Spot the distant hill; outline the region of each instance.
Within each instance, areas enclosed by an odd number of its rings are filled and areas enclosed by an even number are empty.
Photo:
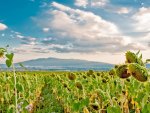
[[[97,62],[84,60],[72,59],[66,59],[50,58],[38,58],[40,59],[31,60],[23,62],[20,62],[27,68],[33,70],[87,70],[91,69],[96,70],[108,70],[112,68],[114,66],[111,64],[101,62]]]
[[[51,58],[40,58],[38,59],[25,61],[23,62],[19,62],[22,64],[29,70],[43,70],[58,71],[56,70],[61,71],[82,71],[91,69],[94,70],[109,70],[115,66],[113,65],[108,63],[100,62],[91,61],[75,59],[67,59]],[[18,65],[20,64],[18,62],[16,65],[15,63],[15,67],[19,70],[23,70],[22,69],[24,70],[24,68],[22,68]],[[6,65],[1,65],[2,70],[3,69],[6,69]],[[150,64],[147,64],[147,68],[150,68]]]

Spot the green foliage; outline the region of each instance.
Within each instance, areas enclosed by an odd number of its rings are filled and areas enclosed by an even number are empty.
[[[126,55],[126,59],[125,64],[123,64],[119,66],[118,66],[115,68],[116,72],[117,75],[121,78],[127,78],[131,75],[136,79],[139,81],[144,82],[148,80],[148,75],[149,77],[148,71],[145,65],[146,63],[150,61],[148,58],[145,63],[143,63],[142,58],[142,53],[139,57],[140,52],[139,50],[136,54],[130,51],[127,51],[125,55]]]
[[[4,56],[4,53],[7,51],[3,48],[0,48],[0,58]]]
[[[6,60],[6,65],[9,67],[11,67],[13,62],[13,58],[14,54],[12,53],[8,54],[10,53],[8,53],[5,55],[7,59]]]
[[[118,68],[116,70],[116,74],[121,78],[126,78],[130,77],[130,75],[132,74],[128,73],[128,68],[127,70],[128,66],[126,64],[118,66]]]
[[[119,106],[112,106],[114,107],[109,106],[108,108],[107,106],[107,113],[121,113],[121,110]]]
[[[3,48],[0,48],[0,59],[2,56],[3,58],[5,54],[6,60],[6,62],[5,60],[7,67],[11,67],[12,66],[14,54],[12,53],[8,53],[7,49]]]
[[[148,77],[148,72],[146,68],[136,63],[132,63],[128,65],[128,68],[133,77],[134,77],[139,81],[143,82],[147,81]]]
[[[143,66],[144,64],[142,60],[142,54],[139,56],[140,51],[139,50],[136,54],[130,51],[127,51],[125,55],[126,55],[126,63],[138,63],[138,64]]]
[[[21,113],[50,113],[54,112],[59,113],[116,113],[130,113],[139,111],[141,113],[150,113],[150,83],[148,79],[149,77],[148,72],[145,66],[139,59],[142,59],[142,55],[138,56],[140,51],[135,54],[128,52],[128,61],[124,64],[115,66],[115,68],[108,72],[96,72],[92,70],[85,72],[44,72],[40,71],[34,72],[25,71],[19,72],[20,71],[15,72],[16,76],[14,74],[13,72],[0,72],[0,113],[15,113],[16,111],[15,94],[15,90],[17,97],[17,111]],[[3,55],[6,59],[6,65],[9,67],[13,66],[13,54],[6,51],[0,49],[2,51]],[[16,77],[16,86],[14,83],[15,78]],[[126,79],[119,79],[121,78],[128,78]]]

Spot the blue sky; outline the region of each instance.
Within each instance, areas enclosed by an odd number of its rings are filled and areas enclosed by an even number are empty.
[[[111,63],[122,63],[124,59],[124,52],[128,50],[135,51],[141,50],[143,54],[144,58],[150,58],[150,0],[52,0],[0,0],[0,46],[3,47],[10,44],[10,50],[15,53],[15,62],[23,61],[32,59],[52,57],[63,58],[68,59],[66,58],[82,59],[95,61],[99,61]]]

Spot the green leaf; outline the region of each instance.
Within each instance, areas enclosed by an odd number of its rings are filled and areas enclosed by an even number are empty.
[[[29,103],[26,99],[25,101],[24,99],[22,107],[24,107],[25,108],[28,104],[29,106]]]
[[[11,67],[13,60],[13,58],[14,54],[12,53],[8,54],[5,55],[7,59],[6,62],[7,67]]]
[[[89,102],[89,98],[86,98],[81,101],[82,106],[88,106]]]
[[[20,66],[24,68],[24,65],[21,63],[19,63]]]
[[[18,83],[16,85],[17,89],[19,92],[23,92],[24,89],[22,85]]]
[[[7,112],[8,113],[13,113],[15,110],[15,106],[13,105],[9,105]]]
[[[136,54],[137,56],[140,52],[140,49]]]
[[[6,49],[2,48],[0,48],[0,54],[2,52],[6,52]]]
[[[75,111],[79,111],[80,107],[80,103],[79,102],[75,102],[73,105],[74,112]]]
[[[14,55],[13,53],[9,53],[11,54],[6,54],[6,57],[10,60],[12,60]]]
[[[11,67],[12,63],[12,60],[8,60],[7,58],[6,63],[7,67]]]
[[[139,58],[142,59],[142,53]]]
[[[112,106],[114,107],[109,106],[108,108],[107,106],[107,113],[121,113],[121,110],[119,106]]]
[[[144,108],[143,108],[141,113],[150,113],[150,103],[146,104],[145,104]]]
[[[26,91],[25,96],[25,98],[28,98],[30,96],[28,91],[27,93]]]

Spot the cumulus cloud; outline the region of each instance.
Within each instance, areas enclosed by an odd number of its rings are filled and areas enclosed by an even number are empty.
[[[140,42],[144,44],[149,46],[150,48],[150,32],[146,34],[145,33],[145,37],[144,34],[139,40]]]
[[[0,31],[4,30],[8,28],[5,24],[1,23],[0,24]]]
[[[50,49],[54,50],[58,52],[87,52],[85,53],[92,52],[118,52],[130,49],[133,50],[146,49],[143,45],[136,43],[136,40],[133,44],[132,38],[127,36],[123,36],[116,25],[114,23],[105,20],[99,16],[94,14],[94,13],[68,7],[58,3],[54,2],[53,1],[52,5],[54,8],[54,10],[50,10],[46,13],[46,17],[44,21],[40,21],[43,28],[45,27],[51,29],[52,29],[56,36],[54,37],[46,38],[42,41],[40,42],[44,45],[49,45]]]
[[[75,34],[79,32],[80,33],[85,32],[98,33],[96,32],[107,34],[119,34],[118,29],[116,25],[103,19],[99,16],[94,14],[95,13],[83,11],[78,9],[72,9],[69,7],[59,4],[55,2],[51,4],[58,10],[54,10],[49,13],[53,16],[52,21],[50,25],[52,25],[54,29],[70,30],[67,28],[69,28],[76,32]],[[76,37],[78,37],[77,35]],[[83,31],[80,31],[81,30]]]
[[[134,14],[132,18],[135,22],[133,26],[134,26],[137,31],[141,31],[145,32],[146,31],[150,31],[150,8],[147,8],[144,7],[140,8],[138,12],[135,14]]]
[[[75,5],[79,7],[87,8],[89,6],[93,8],[104,8],[104,10],[115,13],[122,14],[128,14],[131,10],[131,8],[123,7],[119,6],[115,6],[109,3],[111,1],[107,0],[75,0]]]

